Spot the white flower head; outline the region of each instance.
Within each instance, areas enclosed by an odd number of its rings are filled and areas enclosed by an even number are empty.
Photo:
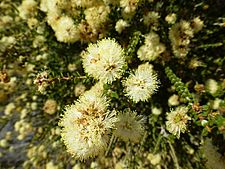
[[[102,4],[102,1],[100,0],[71,0],[71,4],[75,5],[77,7],[87,8],[100,5]]]
[[[212,79],[208,79],[205,83],[205,85],[206,91],[213,95],[214,94],[216,94],[219,88],[218,82],[216,80]]]
[[[99,41],[95,44],[90,44],[87,49],[86,52],[84,52],[82,56],[83,60],[83,66],[85,71],[88,75],[92,76],[96,79],[100,80],[104,83],[111,83],[117,79],[119,79],[124,71],[124,68],[126,64],[125,59],[124,52],[121,46],[113,39],[104,39]]]
[[[165,18],[165,21],[169,23],[167,24],[174,24],[176,22],[177,16],[175,13],[170,13],[172,14],[168,14]]]
[[[196,33],[200,31],[200,29],[201,31],[204,25],[204,22],[199,18],[201,17],[195,17],[192,21],[191,25],[194,31],[194,33]]]
[[[170,28],[169,33],[169,38],[171,42],[172,47],[174,55],[179,58],[184,57],[188,54],[189,50],[189,45],[191,41],[191,37],[192,39],[194,35],[194,31],[192,27],[191,26],[190,22],[183,20],[175,24]]]
[[[120,0],[120,7],[122,7],[125,13],[130,13],[135,12],[135,11],[138,6],[138,4],[139,0]]]
[[[96,6],[88,8],[84,11],[85,17],[85,18],[87,22],[90,26],[92,29],[97,30],[101,29],[108,19],[108,14],[110,13],[110,9],[109,7],[104,5],[99,5],[101,6]]]
[[[43,107],[44,112],[50,115],[51,115],[55,114],[57,110],[57,106],[58,106],[56,101],[53,99],[50,99],[46,100],[46,101]]]
[[[156,165],[160,163],[161,159],[161,155],[159,153],[157,154],[149,153],[147,157],[147,158],[150,162],[152,165]]]
[[[62,42],[71,43],[78,41],[80,37],[80,33],[78,28],[77,27],[74,23],[73,19],[71,17],[65,16],[61,16],[56,22],[56,24],[54,28],[56,37],[58,41]]]
[[[22,19],[27,19],[31,17],[36,13],[37,7],[37,2],[34,0],[23,0],[21,5],[18,7],[19,15]]]
[[[130,97],[136,103],[140,101],[147,101],[158,88],[159,80],[158,82],[157,76],[154,72],[151,65],[147,63],[146,63],[138,66],[138,69],[135,70],[134,74],[131,74],[124,83],[126,96]]]
[[[165,50],[166,49],[164,44],[160,43],[160,39],[158,35],[156,33],[152,32],[149,33],[145,35],[145,40],[144,45],[143,45],[138,49],[137,54],[139,59],[142,60],[154,61],[156,58],[160,56],[160,54],[164,52]]]
[[[122,33],[122,32],[125,28],[130,26],[128,22],[126,20],[120,19],[116,22],[115,30],[120,34]]]
[[[135,143],[139,142],[144,133],[145,130],[143,125],[145,121],[145,119],[143,116],[139,115],[138,116],[136,112],[129,111],[122,112],[120,112],[117,117],[117,121],[115,124],[115,128],[116,128],[113,133],[115,136],[126,142],[128,141],[135,142]]]
[[[57,2],[58,4],[57,0],[51,0],[45,1],[47,0],[41,0],[40,5],[40,10],[44,12],[54,11],[58,9]]]
[[[108,103],[104,97],[99,95],[94,92],[96,91],[92,89],[86,92],[85,92],[75,104],[65,107],[65,113],[62,118],[59,124],[62,127],[61,134],[63,141],[67,148],[68,152],[72,154],[77,158],[81,160],[96,156],[103,152],[106,149],[109,138],[109,131],[113,128],[116,121],[115,112],[109,113],[106,109]]]
[[[167,130],[174,135],[179,139],[181,131],[183,133],[185,132],[187,128],[187,121],[192,119],[187,115],[188,109],[189,108],[185,107],[181,106],[182,107],[177,107],[176,109],[171,111],[172,112],[167,113],[167,117],[166,126]]]
[[[106,97],[98,94],[96,91],[91,89],[91,90],[85,92],[84,95],[80,96],[79,100],[75,103],[77,109],[81,111],[85,114],[87,115],[96,116],[103,115],[105,113],[109,103],[108,102]]]
[[[76,110],[75,106],[70,106],[72,107],[68,107],[59,125],[63,127],[61,131],[61,135],[68,152],[72,154],[77,158],[81,160],[87,159],[91,157],[93,157],[100,154],[101,153],[106,149],[109,138],[108,134],[115,120],[115,118],[105,118],[101,117],[97,118],[93,118],[92,116],[88,116],[81,113]]]
[[[160,17],[159,13],[154,11],[150,11],[145,15],[143,17],[143,21],[145,25],[150,26],[151,26],[152,29],[157,30],[157,28],[159,24],[158,20]]]

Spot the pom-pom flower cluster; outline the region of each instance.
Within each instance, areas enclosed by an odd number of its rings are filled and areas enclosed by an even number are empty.
[[[173,110],[167,114],[167,119],[168,121],[166,123],[167,130],[178,138],[180,137],[180,133],[182,132],[183,133],[185,132],[187,128],[187,124],[188,120],[192,119],[187,115],[188,109],[189,108],[185,107],[181,106],[182,107],[178,107],[174,110]]]
[[[86,51],[82,56],[83,58],[83,66],[85,71],[88,75],[92,76],[96,79],[101,81],[104,83],[111,83],[115,80],[121,77],[121,76],[125,69],[124,69],[126,65],[124,53],[122,47],[118,44],[112,39],[104,39],[98,42],[99,43],[89,45]]]
[[[105,95],[103,85],[107,83],[110,84],[114,81],[122,78],[127,66],[125,54],[121,46],[113,39],[104,39],[94,44],[90,44],[87,48],[81,55],[85,72],[90,76],[99,81],[89,90],[85,92],[75,103],[65,108],[65,113],[59,124],[62,128],[61,134],[68,151],[81,160],[98,155],[104,151],[107,147],[110,132],[112,131],[113,135],[114,136],[124,141],[130,141],[136,143],[140,140],[144,132],[144,117],[130,110],[117,112],[116,110],[110,111],[108,109],[110,101]],[[159,82],[158,82],[156,73],[153,70],[153,66],[148,63],[145,63],[138,66],[137,70],[126,79],[122,79],[125,94],[135,102],[144,101],[148,100],[158,87]]]
[[[104,2],[93,0],[88,1],[66,0],[50,0],[52,1],[41,0],[40,9],[47,14],[47,21],[54,31],[56,37],[58,41],[68,43],[73,43],[79,41],[79,40],[84,41],[95,41],[99,36],[103,37],[104,35],[106,22],[107,22],[110,9]],[[84,10],[83,12],[85,16],[82,20],[78,19],[81,17],[81,12],[80,7]]]
[[[138,116],[136,112],[132,112],[128,110],[127,111],[119,113],[117,118],[118,118],[117,122],[115,123],[115,127],[116,129],[113,134],[117,137],[121,138],[123,141],[127,141],[129,140],[133,142],[139,142],[144,132],[144,128],[143,125],[145,120],[143,116],[139,115]]]
[[[148,33],[150,34],[145,35],[145,40],[144,45],[140,47],[137,53],[139,59],[142,60],[154,61],[159,55],[165,51],[165,46],[161,43],[160,42],[159,36],[156,33],[152,32]]]
[[[67,148],[68,152],[78,159],[83,160],[96,156],[102,153],[106,150],[108,144],[110,131],[114,129],[113,135],[119,138],[124,141],[131,141],[137,143],[141,138],[144,132],[144,126],[143,128],[144,118],[132,112],[119,113],[116,117],[116,110],[110,111],[106,110],[109,105],[109,102],[103,94],[101,83],[98,83],[88,91],[86,91],[80,98],[80,99],[70,106],[66,106],[64,115],[59,124],[62,128],[61,133],[62,138]]]
[[[107,110],[108,103],[105,97],[98,92],[95,87],[91,89],[81,96],[79,100],[75,102],[75,104],[66,107],[64,115],[59,124],[59,125],[63,127],[61,133],[62,138],[64,142],[67,147],[67,150],[77,158],[82,160],[87,158],[96,156],[102,152],[106,149],[109,138],[108,134],[110,129],[113,127],[116,120],[113,113],[108,113]]]
[[[111,6],[117,7],[121,7],[124,18],[130,18],[134,15],[137,8],[139,0],[119,0],[113,1],[105,0],[101,1],[97,0],[45,0],[41,0],[40,5],[41,10],[46,13],[47,17],[47,21],[54,31],[56,37],[58,41],[66,43],[72,43],[76,42],[80,40],[83,42],[92,42],[97,40],[97,39],[105,37],[107,32],[108,24],[110,20],[109,15],[111,11]],[[32,6],[37,6],[36,2],[32,0],[26,0],[27,3],[23,3],[21,9],[19,9],[21,14],[20,14],[22,18],[28,18],[29,15],[27,13],[32,10],[33,10]],[[124,28],[129,25],[125,22],[127,24],[122,23]],[[121,28],[116,28],[119,33],[121,30]]]
[[[143,101],[147,101],[156,90],[157,90],[159,82],[157,79],[157,75],[155,74],[153,70],[153,66],[147,63],[140,65],[139,66],[137,70],[135,70],[134,74],[131,74],[124,83],[126,95],[130,98],[135,102]]]
[[[195,18],[190,22],[183,20],[177,23],[172,26],[169,32],[169,36],[171,43],[174,55],[178,58],[182,58],[186,56],[188,53],[190,49],[189,50],[189,45],[191,41],[191,40],[194,36],[194,33],[196,33],[200,31],[203,27],[203,21],[200,20],[198,16],[197,18]]]

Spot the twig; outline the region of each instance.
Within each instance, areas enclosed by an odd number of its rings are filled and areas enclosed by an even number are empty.
[[[175,153],[175,151],[173,147],[170,142],[171,141],[168,141],[171,151],[171,155],[174,161],[174,162],[176,169],[180,169],[180,168],[177,157]]]

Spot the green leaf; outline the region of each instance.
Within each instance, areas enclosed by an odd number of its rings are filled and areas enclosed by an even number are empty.
[[[114,98],[118,99],[119,98],[119,94],[118,96],[117,92],[112,91],[111,93],[111,97]]]

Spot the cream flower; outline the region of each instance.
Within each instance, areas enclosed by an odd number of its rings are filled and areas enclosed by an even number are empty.
[[[47,0],[41,0],[40,5],[40,10],[42,10],[44,12],[54,11],[58,9],[57,2],[57,0],[51,0],[45,1]]]
[[[67,42],[72,43],[78,41],[80,37],[80,33],[77,27],[74,23],[73,19],[67,16],[62,16],[56,21],[55,32],[56,37],[58,41],[63,42]]]
[[[121,19],[117,21],[116,24],[115,29],[119,34],[122,33],[122,32],[125,28],[130,26],[128,22],[125,20]]]
[[[159,25],[158,18],[159,20],[160,16],[158,12],[153,11],[149,11],[146,15],[143,16],[143,20],[144,24],[148,26],[148,27],[151,26],[151,29],[156,30],[157,30],[157,28]]]
[[[14,103],[12,102],[8,104],[7,104],[5,108],[5,112],[4,110],[5,115],[9,115],[14,112],[12,111],[15,111],[16,107]]]
[[[147,157],[147,158],[150,162],[152,165],[156,165],[160,163],[161,159],[161,155],[159,153],[157,154],[149,153]]]
[[[136,103],[140,101],[147,101],[156,90],[157,90],[159,82],[157,79],[157,75],[153,72],[152,65],[145,63],[146,64],[139,65],[138,69],[135,70],[134,74],[131,74],[124,83],[126,96],[130,97]]]
[[[167,119],[168,121],[166,123],[166,127],[168,131],[174,135],[179,139],[181,131],[183,134],[186,130],[187,128],[186,124],[187,125],[188,120],[192,120],[191,119],[187,114],[188,110],[188,108],[184,107],[177,107],[176,109],[168,113],[167,114]]]
[[[218,82],[216,80],[212,79],[207,79],[205,83],[205,85],[206,91],[213,95],[217,93],[219,88]]]
[[[54,165],[53,161],[49,161],[51,162],[46,163],[46,169],[58,169],[60,168],[56,165]]]
[[[162,53],[165,51],[165,47],[164,44],[160,43],[160,39],[158,35],[156,33],[152,32],[148,33],[150,34],[145,35],[145,40],[144,45],[139,48],[137,52],[138,57],[140,60],[144,60],[153,61]]]
[[[73,105],[68,107],[67,108],[65,114],[60,123],[60,124],[63,128],[61,132],[61,135],[64,142],[67,148],[68,152],[72,154],[77,158],[81,160],[98,155],[104,151],[106,149],[109,138],[108,133],[109,135],[109,130],[113,127],[116,120],[116,118],[112,116],[114,115],[102,117],[104,116],[102,116],[98,117],[98,118],[86,115],[82,112],[80,112],[75,108],[77,107]]]
[[[50,99],[46,100],[46,101],[43,108],[44,112],[51,115],[55,113],[56,113],[57,109],[57,102],[56,101],[52,99]]]
[[[200,32],[198,31],[202,30],[203,26],[204,26],[204,22],[198,17],[196,17],[192,20],[191,25],[195,33]]]
[[[111,83],[117,79],[119,79],[124,71],[124,68],[126,64],[124,54],[124,52],[120,45],[113,39],[104,39],[100,41],[99,41],[95,44],[90,44],[87,49],[86,52],[84,52],[82,56],[83,60],[83,66],[85,71],[88,75],[92,76],[96,79],[100,80],[104,83]]]
[[[165,18],[165,21],[169,23],[167,24],[174,24],[176,22],[177,16],[175,13],[170,13],[172,14],[168,14]]]
[[[138,4],[139,0],[120,0],[120,7],[122,7],[125,13],[130,13],[135,12],[135,11],[138,6]]]
[[[144,116],[137,115],[137,113],[135,112],[127,111],[123,113],[119,113],[117,117],[118,121],[115,123],[115,127],[116,129],[113,133],[115,136],[121,139],[126,142],[130,140],[131,141],[136,143],[139,142],[144,132],[144,129],[143,124],[145,120],[143,117]]]
[[[100,6],[96,6],[89,8],[84,11],[85,17],[85,18],[87,22],[91,27],[91,28],[95,30],[99,30],[100,28],[104,26],[104,25],[108,19],[108,16],[110,12],[110,8],[108,6],[102,5]]]
[[[33,0],[23,0],[21,5],[18,7],[19,15],[22,19],[27,19],[34,15],[36,13],[37,7],[37,2]]]
[[[90,91],[86,91],[75,104],[76,104],[76,108],[86,114],[94,117],[95,116],[103,115],[105,113],[109,103],[108,102],[105,96],[100,95],[96,92],[93,90],[88,90]]]
[[[173,25],[169,31],[169,38],[171,42],[172,47],[174,55],[179,58],[184,57],[188,54],[189,50],[189,45],[191,41],[191,37],[192,39],[194,35],[194,31],[191,26],[190,22],[188,22],[183,20]]]
[[[97,94],[95,88],[86,92],[80,97],[79,101],[75,102],[75,104],[68,106],[66,106],[64,115],[59,124],[62,128],[61,135],[65,145],[66,145],[68,151],[72,154],[77,158],[81,160],[96,156],[103,152],[106,149],[109,138],[108,134],[110,129],[114,127],[114,123],[116,122],[115,112],[108,113],[106,109],[108,105],[106,98]]]
[[[72,4],[78,7],[88,8],[91,7],[103,4],[101,0],[71,0],[71,4]]]
[[[108,131],[112,125],[112,124],[110,120],[106,120],[102,117],[98,118],[91,118],[90,116],[84,115],[79,112],[78,113],[76,109],[74,109],[74,113],[66,113],[63,118],[63,119],[60,124],[64,127],[62,130],[61,135],[64,142],[66,146],[68,151],[76,157],[81,160],[96,156],[105,150],[107,146],[108,138],[109,140]]]

